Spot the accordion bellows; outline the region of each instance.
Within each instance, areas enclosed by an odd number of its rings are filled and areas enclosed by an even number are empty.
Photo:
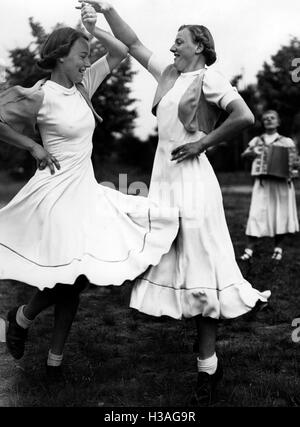
[[[299,177],[299,157],[295,146],[284,146],[278,144],[279,139],[273,143],[268,145],[264,142],[263,138],[259,138],[255,148],[253,147],[258,155],[256,159],[254,160],[251,172],[252,176],[270,176],[285,179],[293,179]],[[279,138],[285,139],[283,136]]]

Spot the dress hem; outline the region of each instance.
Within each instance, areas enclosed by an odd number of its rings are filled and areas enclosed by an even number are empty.
[[[192,289],[175,289],[171,287],[155,285],[144,279],[138,279],[132,291],[130,307],[143,313],[156,317],[167,316],[179,320],[191,318],[201,315],[215,319],[233,319],[241,316],[251,311],[259,301],[266,303],[272,294],[269,290],[261,292],[254,288],[245,280],[241,282],[225,286],[221,289],[205,287],[199,287]]]
[[[100,258],[90,254],[85,254],[80,257],[74,258],[70,263],[54,266],[42,265],[36,262],[33,262],[4,245],[0,245],[0,259],[5,260],[0,269],[0,280],[15,280],[38,288],[41,290],[45,288],[53,288],[57,283],[64,284],[73,285],[78,277],[82,275],[87,277],[90,283],[99,286],[120,286],[127,280],[132,281],[145,272],[149,266],[157,266],[164,254],[168,253],[173,242],[178,232],[179,222],[173,219],[165,224],[165,230],[157,229],[151,226],[151,219],[149,223],[149,228],[142,239],[143,241],[142,249],[130,250],[128,256],[121,260],[101,260]]]

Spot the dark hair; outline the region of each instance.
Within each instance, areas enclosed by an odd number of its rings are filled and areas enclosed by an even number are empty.
[[[63,27],[53,31],[48,37],[44,43],[42,47],[40,55],[41,59],[37,62],[38,66],[44,70],[53,70],[55,67],[58,59],[68,55],[73,45],[78,39],[82,38],[88,41],[90,39],[82,32],[74,29],[70,27]]]
[[[214,40],[209,30],[205,26],[199,25],[182,25],[179,29],[179,31],[185,29],[189,30],[195,43],[201,43],[204,49],[203,52],[206,61],[206,65],[210,66],[216,61],[217,57],[215,50],[215,45]]]
[[[276,115],[279,120],[279,117],[280,119],[279,114],[276,110],[272,109],[267,109],[263,111],[262,116],[263,118],[266,114],[270,114],[271,113]]]

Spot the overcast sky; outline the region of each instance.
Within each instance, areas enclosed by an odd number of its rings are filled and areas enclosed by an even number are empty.
[[[192,23],[206,25],[211,31],[215,40],[218,59],[216,66],[228,79],[244,70],[245,83],[255,82],[255,76],[261,68],[264,61],[269,61],[271,56],[283,45],[288,43],[292,35],[300,38],[300,0],[181,0],[114,0],[113,3],[121,14],[135,30],[143,42],[152,50],[165,55],[172,61],[172,54],[168,51],[174,40],[178,27],[182,24]],[[0,57],[8,59],[8,50],[17,47],[25,47],[32,40],[28,23],[28,19],[31,15],[44,26],[49,32],[58,21],[70,26],[75,26],[80,18],[80,11],[75,9],[76,0],[1,0],[0,25]],[[134,61],[134,66],[138,71],[133,87],[133,95],[140,100],[138,104],[139,118],[137,122],[137,134],[141,137],[146,137],[155,125],[155,120],[151,115],[150,109],[155,87],[155,82],[151,76]],[[107,28],[103,17],[99,14],[98,25]]]

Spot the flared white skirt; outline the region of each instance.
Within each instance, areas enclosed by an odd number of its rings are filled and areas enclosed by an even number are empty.
[[[12,279],[32,285],[40,289],[53,287],[58,283],[73,284],[78,276],[85,275],[91,283],[102,286],[109,285],[120,285],[126,280],[132,280],[146,270],[148,266],[158,264],[163,254],[167,253],[178,231],[178,212],[166,213],[153,202],[144,197],[131,196],[98,184],[95,179],[91,161],[88,159],[72,169],[63,169],[51,177],[49,170],[38,171],[13,199],[9,204],[0,210],[0,279]]]
[[[205,154],[199,157],[174,166],[164,159],[156,158],[159,167],[154,169],[150,191],[150,195],[154,200],[159,201],[162,194],[162,188],[158,185],[159,181],[164,180],[164,194],[166,194],[166,183],[169,176],[169,192],[172,196],[173,205],[178,207],[181,215],[179,232],[168,253],[163,256],[161,262],[156,266],[151,267],[135,281],[131,298],[130,307],[153,316],[160,316],[165,315],[177,319],[193,317],[199,315],[216,319],[228,319],[237,317],[250,311],[258,301],[266,302],[270,296],[270,291],[261,292],[253,287],[244,279],[236,262],[235,256],[224,213],[222,196],[219,184],[212,168]],[[161,170],[165,170],[165,177],[161,176]],[[159,164],[165,161],[165,165]]]

